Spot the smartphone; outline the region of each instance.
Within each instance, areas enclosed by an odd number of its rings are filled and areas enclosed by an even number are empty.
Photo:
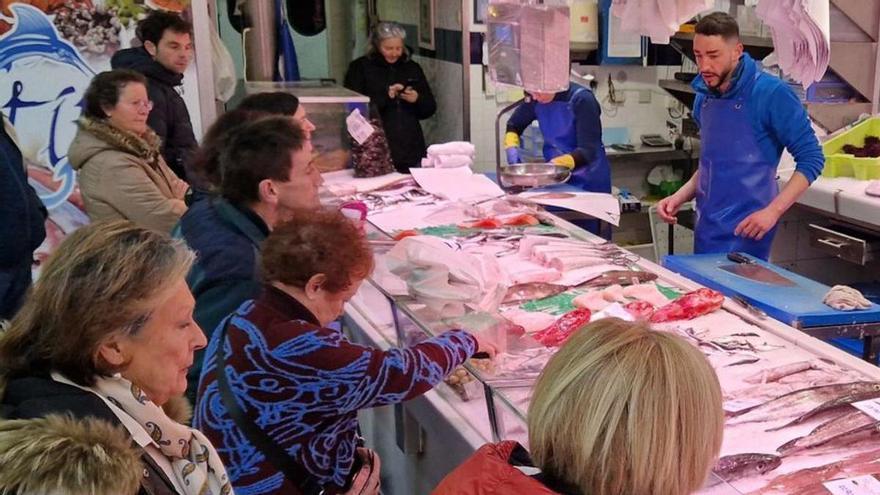
[[[404,92],[408,89],[414,89],[414,85],[418,82],[418,78],[408,78],[404,84]]]

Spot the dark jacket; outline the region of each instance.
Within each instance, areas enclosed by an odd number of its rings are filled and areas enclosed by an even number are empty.
[[[223,352],[226,357],[227,380],[248,421],[254,421],[324,487],[345,486],[353,467],[358,426],[357,414],[360,409],[399,403],[427,392],[474,353],[477,341],[463,330],[452,330],[408,348],[393,348],[385,351],[352,343],[338,329],[322,328],[313,314],[292,297],[272,286],[266,286],[258,300],[244,303],[230,319],[225,340],[216,331],[206,352],[194,424],[214,443],[228,469],[235,490],[255,495],[299,493],[297,489],[255,449],[231,419],[220,397],[216,380],[218,352]]]
[[[261,286],[259,271],[259,252],[262,243],[269,234],[269,230],[265,223],[256,213],[245,207],[236,207],[224,199],[208,197],[195,202],[185,213],[172,233],[173,237],[182,238],[197,254],[197,260],[186,279],[196,301],[194,318],[209,339],[221,320],[233,312],[245,301],[258,296]],[[188,374],[188,394],[194,398],[202,368],[204,350],[198,350],[195,355],[193,365]]]
[[[126,493],[121,489],[139,485],[138,495],[169,495],[178,494],[173,484],[150,456],[135,444],[119,420],[100,397],[90,392],[53,380],[48,376],[27,376],[10,380],[0,394],[0,493],[14,493],[34,495],[38,493]],[[87,489],[89,481],[97,491]]]
[[[183,99],[174,87],[182,85],[183,75],[170,71],[154,60],[143,47],[120,50],[111,57],[111,67],[115,69],[122,68],[134,70],[143,74],[148,80],[148,95],[154,106],[148,118],[148,124],[162,139],[162,154],[166,163],[178,177],[186,180],[184,165],[197,146],[189,113]]]
[[[580,493],[577,487],[570,486],[535,469],[529,454],[520,444],[514,441],[503,441],[496,444],[486,444],[462,464],[443,479],[433,491],[431,495],[502,495],[519,494],[542,495],[576,495]]]
[[[381,119],[387,136],[392,157],[396,170],[406,173],[410,167],[418,167],[426,152],[425,138],[419,121],[430,117],[436,112],[436,103],[430,87],[420,66],[404,55],[396,63],[390,64],[380,55],[367,55],[352,61],[345,76],[344,86],[369,97],[371,106]],[[408,80],[414,80],[412,86],[420,96],[415,103],[408,103],[399,98],[392,99],[388,98],[388,88],[392,85],[398,83],[406,86]]]
[[[4,116],[0,125],[0,202],[0,267],[0,320],[10,319],[17,311],[31,282],[31,269],[33,262],[33,254],[46,237],[45,222],[47,211],[33,189],[28,183],[23,157],[15,141],[12,128]]]

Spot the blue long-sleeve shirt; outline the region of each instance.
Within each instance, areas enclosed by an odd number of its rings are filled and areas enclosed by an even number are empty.
[[[553,143],[562,153],[572,154],[576,166],[591,163],[596,157],[598,151],[602,146],[601,107],[592,92],[582,86],[572,83],[568,89],[555,95],[553,101],[547,104],[541,104],[530,98],[517,108],[508,121],[506,130],[520,135],[537,118],[546,142],[550,136],[558,136],[561,142]],[[567,104],[574,116],[574,122],[562,122],[566,126],[574,125],[572,130],[570,127],[562,128],[549,120],[540,118],[543,111],[558,103]],[[554,158],[545,152],[545,159]],[[540,105],[544,105],[544,109],[538,110]]]
[[[824,156],[803,105],[788,85],[777,77],[761,72],[756,80],[748,99],[748,116],[761,152],[768,162],[778,162],[785,147],[796,161],[796,171],[801,173],[809,182],[813,182],[821,173],[824,166]],[[747,54],[743,54],[736,70],[731,88],[721,95],[708,87],[700,75],[691,83],[697,94],[694,105],[693,116],[699,126],[702,104],[708,98],[734,99],[741,94],[747,84],[761,69],[758,63]]]

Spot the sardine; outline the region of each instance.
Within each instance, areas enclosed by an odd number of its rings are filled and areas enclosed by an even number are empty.
[[[731,455],[720,458],[713,469],[714,473],[724,480],[728,482],[738,479],[761,475],[773,470],[777,468],[782,462],[782,458],[778,455],[759,453],[744,453],[740,454]]]
[[[755,406],[738,411],[727,424],[733,425],[751,422],[770,421],[801,415],[826,402],[843,396],[873,391],[879,382],[870,382],[862,381],[842,384],[837,384],[806,388],[795,391]]]
[[[557,285],[540,282],[528,283],[515,285],[509,288],[502,303],[515,303],[528,301],[542,299],[556,295],[567,290],[566,286]]]
[[[803,469],[775,477],[765,488],[753,493],[772,495],[792,494],[805,495],[823,494],[829,492],[821,484],[826,481],[847,477],[853,477],[865,475],[875,475],[880,473],[880,451],[874,450],[867,452],[862,452],[844,459],[821,466]]]
[[[848,413],[840,417],[834,418],[820,425],[814,429],[807,435],[794,439],[780,446],[777,450],[781,455],[785,456],[808,449],[822,446],[840,436],[867,425],[873,424],[875,420],[866,414],[858,410],[853,410]]]
[[[790,426],[802,423],[814,417],[826,412],[839,408],[844,407],[856,402],[873,399],[880,397],[880,383],[876,383],[873,390],[848,394],[832,399],[821,404],[784,425],[766,431],[773,431]]]

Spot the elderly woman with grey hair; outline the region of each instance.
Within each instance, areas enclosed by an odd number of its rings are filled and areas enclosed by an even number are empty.
[[[426,143],[419,121],[430,117],[436,112],[436,103],[424,73],[419,65],[411,59],[404,43],[407,34],[401,25],[391,22],[380,22],[372,31],[367,54],[351,62],[345,77],[345,87],[370,97],[372,111],[380,117],[388,140],[393,163],[398,171],[405,173],[412,167],[418,167],[426,152]]]
[[[230,495],[232,490],[225,468],[210,441],[200,432],[185,425],[191,410],[183,398],[194,351],[206,345],[205,337],[192,317],[194,302],[184,279],[196,255],[181,242],[126,221],[95,223],[75,231],[61,245],[46,264],[29,297],[0,340],[0,493],[85,495],[90,494]]]

